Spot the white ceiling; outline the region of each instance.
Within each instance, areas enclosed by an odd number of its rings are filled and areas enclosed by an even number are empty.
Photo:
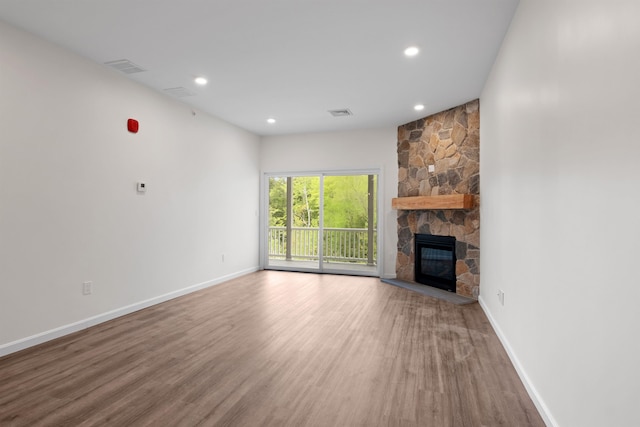
[[[179,100],[260,135],[357,129],[399,125],[480,97],[481,91],[519,0],[101,0],[0,0],[0,18],[70,49],[98,63],[127,59],[149,71],[127,76],[158,91],[181,86],[196,94]],[[416,58],[406,58],[402,51],[413,44],[422,50]],[[326,111],[346,108],[354,113],[349,117],[333,117]],[[203,87],[195,86],[194,76],[206,76],[210,83]],[[417,102],[426,105],[422,112],[412,110]],[[278,120],[274,125],[265,122],[270,116]]]

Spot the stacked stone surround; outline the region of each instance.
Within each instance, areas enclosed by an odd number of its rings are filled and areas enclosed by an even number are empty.
[[[398,279],[414,281],[414,234],[419,233],[456,237],[456,293],[478,299],[480,280],[479,261],[480,253],[479,180],[479,101],[475,100],[457,107],[398,127],[398,160],[399,172],[398,197],[458,194],[475,194],[475,208],[468,210],[398,210],[398,249],[396,271]],[[435,169],[429,173],[429,165]]]

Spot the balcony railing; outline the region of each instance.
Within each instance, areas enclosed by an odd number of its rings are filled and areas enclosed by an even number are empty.
[[[375,265],[376,261],[376,231],[369,232],[367,228],[323,228],[323,262],[342,262]],[[288,257],[287,250],[287,227],[269,227],[268,246],[269,259],[312,260],[318,260],[319,236],[319,228],[291,227],[291,249]],[[373,245],[368,245],[371,237]]]

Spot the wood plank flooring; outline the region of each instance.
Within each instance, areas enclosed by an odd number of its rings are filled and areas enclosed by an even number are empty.
[[[128,315],[92,328],[0,359],[0,426],[437,426],[542,426],[544,425],[479,305],[457,306],[383,283],[373,278],[262,271]]]

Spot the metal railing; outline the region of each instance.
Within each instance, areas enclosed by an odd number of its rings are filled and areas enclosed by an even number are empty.
[[[369,255],[369,230],[365,228],[323,228],[323,262],[339,262],[360,263],[375,265],[376,261],[376,230],[372,232],[373,244],[373,253]],[[291,260],[318,260],[319,234],[319,228],[291,227]],[[268,251],[270,259],[287,259],[287,227],[269,227],[268,244]]]

